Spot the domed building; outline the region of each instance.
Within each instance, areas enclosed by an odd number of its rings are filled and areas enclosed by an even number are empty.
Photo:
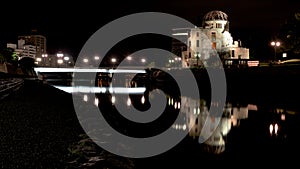
[[[229,26],[228,15],[221,11],[215,10],[207,13],[203,18],[202,27],[198,27],[183,29],[176,29],[181,31],[185,31],[187,37],[186,44],[186,50],[181,51],[183,67],[192,67],[205,66],[210,64],[210,60],[214,57],[219,56],[221,60],[225,66],[240,66],[242,65],[247,66],[247,62],[249,59],[249,49],[242,47],[241,41],[234,41],[229,31]],[[172,35],[185,35],[176,33]]]

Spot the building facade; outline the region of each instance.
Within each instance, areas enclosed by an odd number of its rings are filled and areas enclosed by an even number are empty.
[[[221,11],[211,11],[206,14],[203,18],[202,25],[201,27],[174,29],[174,33],[173,35],[178,37],[181,36],[179,39],[186,39],[181,47],[177,44],[178,45],[173,47],[176,48],[177,54],[179,48],[181,48],[182,66],[185,67],[189,67],[208,66],[214,58],[219,56],[223,64],[227,66],[234,65],[247,65],[247,60],[249,60],[249,49],[242,47],[242,44],[240,40],[234,41],[229,31],[229,23],[227,14]]]
[[[27,35],[25,36],[18,36],[18,43],[19,47],[25,44],[30,44],[36,47],[36,57],[40,57],[43,55],[41,54],[47,53],[46,42],[46,37],[42,35]],[[22,39],[24,43],[22,45]]]

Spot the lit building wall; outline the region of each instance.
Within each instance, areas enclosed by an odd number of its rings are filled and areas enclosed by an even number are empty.
[[[27,46],[26,43],[23,47],[22,57],[28,57],[35,58],[36,56],[36,47],[33,45],[28,44]]]
[[[17,47],[17,45],[12,43],[7,43],[7,48],[11,48],[15,50]]]
[[[46,49],[46,37],[45,37],[41,35],[28,35],[26,36],[19,36],[18,39],[20,40],[24,40],[24,43],[21,41],[20,42],[21,44],[18,44],[20,49],[21,48],[22,48],[22,44],[28,44],[28,43],[32,44],[36,46],[36,53],[37,57],[41,57],[42,54],[47,52]]]
[[[244,64],[243,62],[247,63],[245,60],[249,60],[249,49],[241,46],[241,41],[234,41],[229,31],[229,23],[227,14],[221,11],[211,11],[204,16],[203,19],[202,27],[189,28],[187,35],[187,48],[186,52],[182,50],[182,62],[184,62],[181,67],[189,67],[202,66],[202,65],[206,66],[210,58],[215,56],[216,51],[224,64],[231,63],[233,62],[230,60],[237,60],[242,59],[245,61],[238,62],[233,63]],[[226,62],[229,58],[230,62]]]

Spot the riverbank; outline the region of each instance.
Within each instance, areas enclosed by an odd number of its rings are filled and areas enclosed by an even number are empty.
[[[34,80],[25,80],[24,85],[18,90],[11,94],[1,101],[0,106],[0,125],[1,123],[0,132],[1,137],[0,144],[0,168],[65,168],[67,165],[69,154],[68,147],[79,140],[79,135],[84,133],[78,121],[73,109],[73,105],[71,95],[58,90],[50,86],[44,85]]]

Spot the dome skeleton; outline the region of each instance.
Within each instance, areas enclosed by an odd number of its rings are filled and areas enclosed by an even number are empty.
[[[228,19],[228,18],[227,14],[221,11],[220,11],[214,10],[216,11],[212,11],[206,14],[203,19],[205,21],[221,20],[227,21]]]

